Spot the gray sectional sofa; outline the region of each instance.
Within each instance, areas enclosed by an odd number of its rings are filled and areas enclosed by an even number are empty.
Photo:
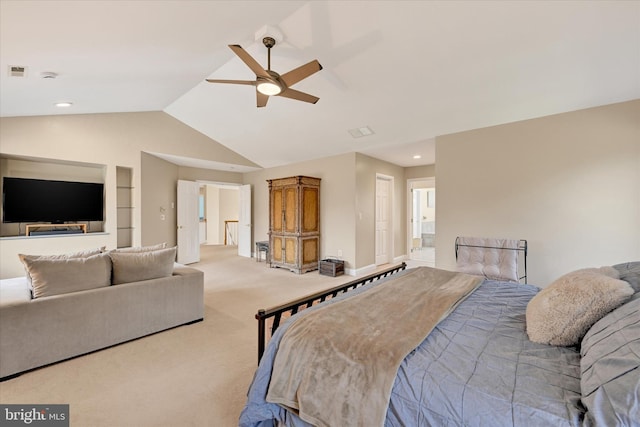
[[[174,327],[202,320],[204,315],[203,287],[204,280],[202,271],[171,262],[173,266],[168,276],[70,291],[66,289],[64,293],[34,297],[34,289],[30,283],[29,276],[0,280],[0,378],[6,379],[28,370],[91,352]],[[109,264],[116,268],[116,264],[108,260]]]

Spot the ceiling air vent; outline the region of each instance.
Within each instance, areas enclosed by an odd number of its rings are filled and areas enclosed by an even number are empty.
[[[23,66],[16,66],[10,65],[9,68],[9,76],[12,77],[25,77],[26,75],[27,67]]]
[[[368,126],[363,126],[365,127],[353,128],[355,129],[350,129],[349,132],[353,138],[358,138],[373,135],[375,132]]]

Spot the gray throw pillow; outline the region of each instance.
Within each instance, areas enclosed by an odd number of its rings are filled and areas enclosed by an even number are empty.
[[[634,290],[636,292],[640,292],[640,261],[631,262],[618,264],[613,266],[619,273],[620,279],[628,282]]]
[[[133,252],[120,252],[112,251],[108,254],[111,258],[113,266],[113,276],[112,280],[114,285],[171,276],[173,272],[174,263],[176,255],[176,247],[163,249],[153,251]]]
[[[582,340],[580,365],[581,369],[580,383],[583,403],[588,410],[585,416],[585,424],[608,426],[620,425],[631,426],[640,419],[640,321],[640,300],[637,293],[631,300],[602,318],[591,327]]]
[[[109,286],[111,279],[111,262],[108,254],[98,254],[84,258],[39,258],[23,257],[23,262],[31,279],[33,298],[38,298]]]
[[[618,274],[616,270],[610,267],[604,267],[599,269],[588,269],[580,270],[564,275],[542,290],[528,303],[526,311],[526,330],[531,341],[546,344],[562,346],[570,346],[578,344],[589,328],[598,320],[630,298],[634,291],[627,282],[617,279]]]

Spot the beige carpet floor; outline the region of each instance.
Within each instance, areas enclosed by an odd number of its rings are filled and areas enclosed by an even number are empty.
[[[245,402],[247,390],[257,364],[257,322],[253,316],[259,308],[265,308],[352,280],[350,276],[326,277],[314,272],[298,275],[285,270],[268,268],[265,263],[236,256],[236,247],[202,246],[201,262],[191,265],[205,272],[205,318],[203,322],[176,328],[29,372],[0,384],[0,402],[4,404],[69,404],[71,427],[107,426],[111,427],[180,426],[236,426],[239,414]]]

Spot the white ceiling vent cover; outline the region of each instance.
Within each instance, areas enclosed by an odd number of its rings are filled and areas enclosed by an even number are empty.
[[[7,68],[9,68],[9,76],[12,77],[26,77],[27,71],[27,67],[23,66],[19,66],[11,65]]]

